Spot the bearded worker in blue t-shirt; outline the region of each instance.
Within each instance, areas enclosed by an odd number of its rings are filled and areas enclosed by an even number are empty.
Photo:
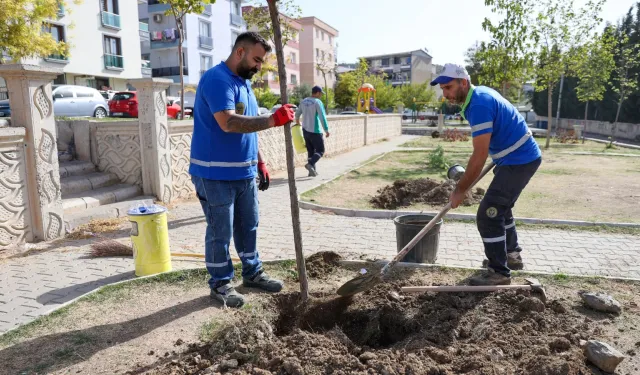
[[[231,53],[227,60],[210,69],[201,77],[196,94],[194,109],[194,126],[189,170],[207,222],[205,241],[205,263],[210,276],[211,298],[221,302],[230,307],[243,306],[244,298],[230,283],[235,273],[229,252],[230,241],[233,236],[235,248],[242,263],[243,285],[277,293],[284,287],[282,281],[271,278],[264,272],[257,248],[258,208],[258,190],[267,190],[270,180],[265,161],[259,151],[257,132],[286,124],[294,119],[293,109],[288,105],[281,106],[272,116],[259,117],[257,100],[252,90],[250,80],[261,68],[271,47],[257,32],[245,32],[237,37]],[[256,176],[260,177],[260,184],[256,187]]]
[[[512,210],[519,196],[541,164],[541,152],[524,119],[513,105],[494,90],[483,86],[475,86],[470,83],[470,78],[465,68],[456,64],[446,64],[441,74],[431,82],[432,87],[439,83],[445,97],[452,103],[462,105],[461,115],[468,121],[471,128],[473,151],[464,174],[459,181],[450,198],[452,208],[456,208],[465,199],[465,193],[481,172],[489,155],[496,165],[493,179],[479,207],[476,220],[488,260],[484,262],[489,271],[470,279],[470,285],[506,285],[511,283],[510,271],[524,268]]]

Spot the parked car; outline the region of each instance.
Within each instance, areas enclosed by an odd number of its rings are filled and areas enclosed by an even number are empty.
[[[109,110],[112,117],[138,117],[138,100],[136,92],[117,92],[108,103],[109,105]]]
[[[169,117],[173,118],[179,118],[179,113],[181,109],[181,102],[179,97],[169,97],[168,95],[167,99],[168,103],[168,107],[173,104],[177,105],[178,111],[177,109],[177,114],[173,117],[172,116],[168,114]],[[189,105],[185,95],[185,102],[187,102],[187,106],[184,109],[184,117],[185,119],[192,118],[193,116],[193,107]],[[173,112],[173,108],[171,111]]]
[[[263,107],[259,107],[259,111],[258,112],[259,116],[267,115],[271,113],[270,112],[267,108]]]
[[[0,117],[11,117],[11,111],[9,101],[8,99],[4,100],[0,100]]]
[[[117,92],[118,91],[110,90],[99,90],[100,93],[107,101],[112,99],[113,97]]]
[[[88,87],[69,85],[53,85],[52,93],[54,104],[54,112],[55,116],[60,116],[75,117],[86,116],[100,118],[105,118],[108,114],[108,106],[107,102],[98,90]]]
[[[277,104],[273,106],[271,110],[271,113],[275,113],[276,110],[282,106],[281,104]],[[297,108],[298,107],[294,104],[291,104],[292,109],[295,111]]]
[[[138,117],[138,110],[139,104],[137,94],[138,93],[134,91],[117,92],[109,102],[109,108],[112,117]],[[167,105],[167,116],[170,118],[178,118],[181,107],[175,102],[177,101],[168,98]]]

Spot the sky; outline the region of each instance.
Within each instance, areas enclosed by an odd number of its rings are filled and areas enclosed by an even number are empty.
[[[302,9],[302,16],[315,16],[339,30],[337,58],[339,62],[355,62],[358,57],[407,51],[426,48],[436,64],[444,64],[448,62],[464,63],[464,52],[477,41],[488,40],[490,36],[482,30],[482,23],[485,17],[491,17],[490,9],[484,5],[484,0],[396,0],[392,1],[374,0],[365,1],[353,0],[294,0]],[[615,24],[638,0],[608,0],[603,7],[602,18]]]

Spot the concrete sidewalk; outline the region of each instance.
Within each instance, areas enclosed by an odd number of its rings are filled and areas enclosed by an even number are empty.
[[[64,241],[38,244],[29,256],[0,261],[0,333],[27,322],[57,306],[103,285],[133,277],[134,263],[130,258],[111,258],[93,259],[86,257],[91,240]],[[640,278],[640,239],[629,235],[602,234],[583,231],[564,231],[548,229],[531,230],[523,229],[519,231],[527,270],[579,274]],[[305,254],[320,251],[334,251],[348,258],[360,257],[390,259],[396,254],[395,228],[392,221],[338,216],[302,209],[301,218]],[[270,189],[260,193],[260,212],[259,251],[264,260],[294,258],[294,252],[288,189],[285,171],[273,175]],[[456,223],[445,223],[441,229],[438,264],[478,267],[484,257],[482,244],[474,224]],[[318,165],[319,176],[314,179],[306,177],[307,171],[302,168],[296,170],[298,194],[302,193],[359,165],[373,156],[396,149],[401,144],[415,137],[401,136],[387,142],[374,144],[333,158],[322,159]],[[199,203],[193,200],[180,203],[170,210],[170,239],[172,252],[204,253],[205,224]],[[174,260],[174,269],[203,266],[202,261],[182,261]],[[114,234],[115,238],[128,241],[128,229]]]

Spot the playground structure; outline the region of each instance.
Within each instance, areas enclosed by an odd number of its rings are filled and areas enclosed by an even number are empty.
[[[376,91],[373,85],[368,83],[364,83],[358,90],[357,108],[357,112],[361,112],[368,113],[372,112],[378,114],[384,113],[380,109],[376,107]]]

